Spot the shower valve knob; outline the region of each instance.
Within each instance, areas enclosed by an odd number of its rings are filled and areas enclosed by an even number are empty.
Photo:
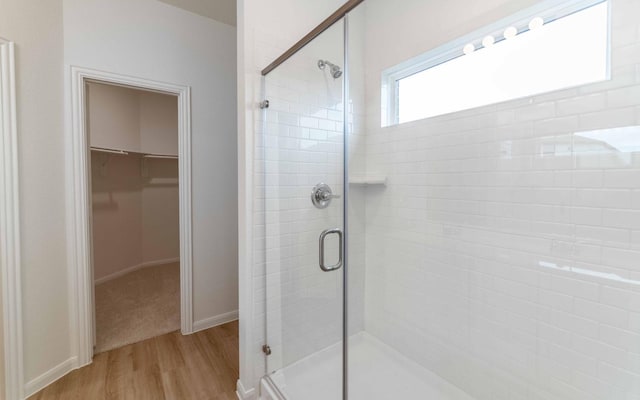
[[[332,199],[342,197],[339,195],[335,195],[327,184],[323,183],[318,183],[313,189],[311,194],[311,198],[312,202],[316,208],[323,209],[329,206]]]

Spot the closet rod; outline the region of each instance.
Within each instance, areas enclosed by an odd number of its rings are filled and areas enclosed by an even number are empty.
[[[108,149],[104,148],[94,147],[90,147],[90,149],[91,151],[102,152],[106,153],[123,155],[127,155],[130,153],[120,150]]]
[[[148,154],[143,155],[144,158],[148,158],[167,159],[178,159],[178,156],[170,155],[149,154]]]

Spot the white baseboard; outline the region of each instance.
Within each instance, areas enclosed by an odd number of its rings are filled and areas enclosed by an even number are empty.
[[[171,259],[158,260],[146,262],[129,267],[106,276],[97,279],[93,282],[96,285],[112,280],[138,270],[149,267],[171,263],[179,262],[181,260],[178,258],[169,258]]]
[[[237,310],[207,318],[197,321],[193,323],[193,333],[227,323],[238,319],[238,310]]]
[[[244,388],[243,384],[239,379],[237,382],[237,387],[236,394],[239,400],[257,400],[258,398],[257,392],[255,388],[252,388],[248,390]]]
[[[26,383],[24,391],[25,393],[25,398],[27,398],[38,392],[64,376],[78,367],[77,362],[77,358],[74,356],[55,366],[41,375]]]

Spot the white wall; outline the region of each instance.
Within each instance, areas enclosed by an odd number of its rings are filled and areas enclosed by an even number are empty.
[[[612,80],[380,129],[380,75],[382,70],[496,20],[531,2],[510,1],[430,3],[418,0],[405,2],[403,10],[393,10],[386,0],[367,1],[367,88],[368,98],[367,169],[389,176],[386,190],[367,196],[366,330],[430,370],[456,384],[477,399],[583,400],[635,398],[640,392],[639,354],[640,250],[637,238],[640,227],[640,168],[636,138],[633,149],[612,145],[610,132],[589,141],[578,134],[583,131],[631,126],[635,136],[640,135],[640,44],[638,16],[640,3],[634,0],[612,0]],[[439,23],[425,25],[421,15]]]
[[[62,1],[41,2],[17,0],[3,0],[0,4],[0,36],[16,42],[16,53],[19,148],[22,259],[25,377],[29,381],[71,357],[67,289],[67,259],[65,231],[65,187],[63,117],[63,42]]]
[[[194,285],[194,321],[199,321],[237,309],[237,238],[235,130],[236,124],[230,116],[235,115],[235,28],[153,0],[119,1],[94,0],[64,0],[65,46],[65,68],[74,65],[149,79],[191,86],[192,90],[193,245]]]
[[[229,25],[236,26],[236,0],[218,0],[214,1],[206,0],[159,0],[165,3],[173,5],[195,13],[221,22]]]

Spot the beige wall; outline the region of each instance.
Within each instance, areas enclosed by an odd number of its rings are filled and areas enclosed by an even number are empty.
[[[91,83],[87,85],[87,97],[88,111],[87,115],[90,146],[96,147],[144,153],[168,155],[178,155],[178,104],[175,96],[105,84]]]
[[[128,151],[130,155],[116,155],[92,151],[91,164],[92,188],[92,217],[94,280],[99,281],[113,277],[126,270],[145,265],[179,258],[179,218],[178,163],[176,159],[142,159],[142,153],[178,155],[178,105],[176,96],[156,93],[110,85],[92,83],[88,85],[88,123],[91,146]]]
[[[140,144],[142,152],[155,154],[174,155],[178,155],[178,105],[176,96],[166,95],[141,91],[139,93],[139,116]]]
[[[144,179],[141,191],[142,213],[141,217],[142,233],[142,260],[146,263],[170,259],[178,258],[180,241],[179,230],[179,204],[178,181],[178,160],[160,159],[151,159],[147,161],[148,177]]]
[[[19,152],[23,297],[25,379],[29,381],[71,357],[67,287],[67,245],[65,237],[65,164],[63,122],[63,41],[62,2],[57,0],[48,1],[0,0],[0,36],[16,42],[17,96],[19,143]]]
[[[140,152],[140,104],[139,91],[112,85],[96,84],[87,84],[87,122],[90,146],[97,147]]]
[[[179,220],[178,165],[177,160],[155,159],[148,159],[144,161],[147,165],[148,176],[142,177],[141,172],[142,156],[133,154],[125,156],[92,152],[92,221],[94,270],[94,279],[99,280],[141,265],[179,258]]]
[[[104,153],[92,152],[92,220],[94,275],[94,279],[98,280],[121,271],[142,264],[142,197],[141,193],[142,181],[140,174],[140,164],[141,158],[137,156],[108,155]]]

